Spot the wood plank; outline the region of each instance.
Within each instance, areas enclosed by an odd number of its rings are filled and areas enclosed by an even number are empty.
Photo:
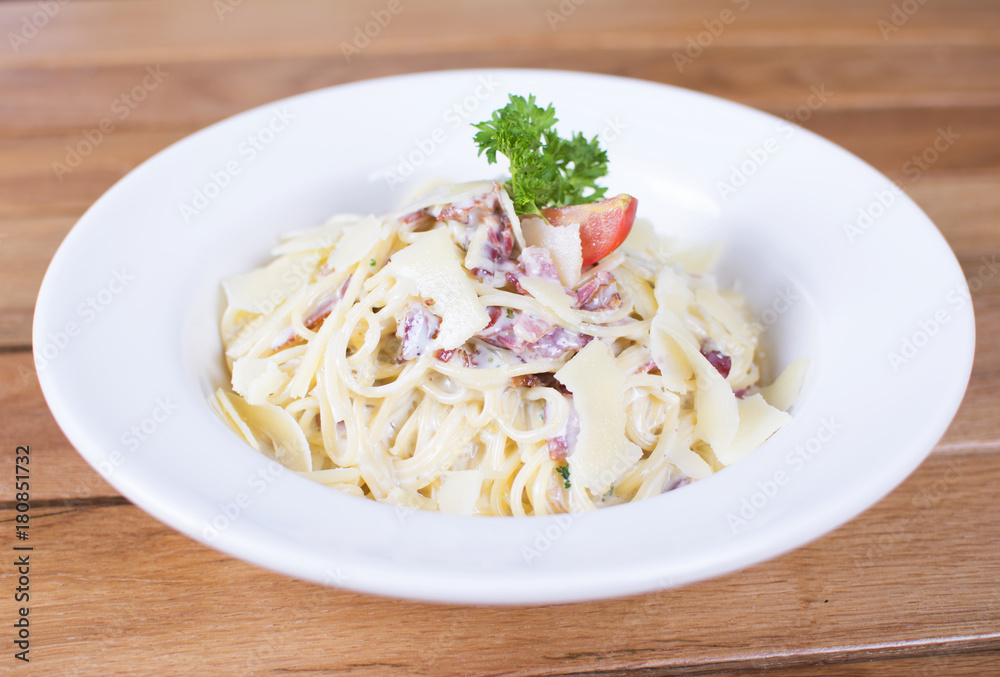
[[[905,179],[912,177],[915,170],[908,163],[931,147],[943,131],[960,135],[951,147],[938,155],[926,172],[921,170],[920,175],[925,176],[931,172],[946,169],[979,169],[1000,167],[1000,130],[994,122],[992,130],[988,129],[988,120],[997,120],[997,113],[989,108],[967,107],[949,108],[853,110],[835,111],[819,110],[803,126],[852,152],[882,172],[902,173]],[[773,110],[769,112],[784,116],[788,112]]]
[[[567,69],[621,75],[682,86],[784,114],[793,113],[810,98],[812,87],[830,93],[823,107],[828,110],[888,108],[1000,107],[1000,46],[994,44],[959,46],[937,51],[920,46],[879,45],[859,47],[846,51],[840,46],[781,47],[777,46],[732,47],[712,45],[689,63],[679,60],[677,47],[553,51],[539,46],[512,56],[508,51],[475,51],[458,55],[463,67],[525,67]],[[453,68],[457,55],[445,51],[411,56],[402,67],[396,56],[367,55],[348,61],[340,56],[230,60],[210,63],[162,61],[99,67],[69,65],[51,71],[28,68],[0,70],[0,134],[22,136],[94,129],[103,118],[120,130],[185,125],[200,127],[259,104],[322,87],[388,75]],[[67,98],[76,103],[66,107]]]
[[[11,468],[17,445],[29,445],[40,462],[32,468],[32,497],[37,500],[76,500],[120,495],[103,478],[84,461],[61,432],[46,404],[40,389],[31,354],[27,352],[0,352],[0,445],[0,467]],[[0,501],[14,500],[13,485],[5,481],[0,483]]]
[[[100,142],[67,173],[56,165],[75,162],[70,155],[76,146],[87,150],[83,129],[60,134],[22,138],[0,137],[0,217],[75,212],[84,210],[115,182],[140,163],[168,145],[198,130],[194,126],[170,129],[119,129],[102,137]],[[944,170],[989,170],[1000,168],[1000,128],[995,123],[999,109],[970,107],[950,109],[819,110],[803,125],[853,152],[881,171],[892,174],[907,186],[914,184],[913,170],[907,163],[933,145],[941,129],[950,129],[961,136],[920,175],[918,181],[924,181]],[[768,111],[779,115],[794,114],[798,100]]]
[[[960,455],[932,458],[887,499],[846,526],[804,548],[743,572],[685,588],[620,600],[541,608],[486,608],[432,605],[384,599],[324,588],[278,576],[210,550],[165,527],[132,506],[35,509],[32,525],[32,634],[40,668],[48,673],[117,674],[154,659],[158,670],[166,673],[239,671],[263,664],[269,672],[302,671],[390,674],[432,671],[436,674],[495,674],[515,670],[522,675],[658,669],[660,674],[694,670],[700,673],[798,666],[1000,648],[1000,560],[983,548],[983,539],[999,536],[1000,506],[990,489],[1000,478],[1000,455]],[[11,578],[10,567],[0,570],[4,579]]]
[[[43,276],[58,246],[76,221],[75,217],[55,216],[24,220],[8,221],[0,219],[0,233],[7,237],[0,237],[0,339],[0,346],[28,346],[31,342],[31,325],[34,307]]]
[[[683,674],[702,675],[709,677],[722,677],[728,675],[739,675],[743,677],[843,677],[848,674],[852,677],[927,677],[936,676],[961,677],[981,677],[985,675],[995,674],[1000,664],[1000,650],[951,654],[929,654],[899,658],[833,663],[822,665],[804,665],[795,667],[748,671],[738,664],[731,670],[704,673],[692,671]],[[622,672],[621,675],[640,675],[644,673]]]
[[[60,174],[55,164],[65,162],[69,151],[67,147],[73,147],[83,140],[82,130],[56,136],[0,139],[0,218],[12,216],[80,214],[117,181],[145,160],[164,148],[196,130],[185,128],[170,130],[119,131],[109,135],[75,167],[67,174]]]
[[[718,37],[719,44],[808,46],[820,44],[855,46],[894,44],[947,45],[986,44],[998,38],[998,20],[988,1],[972,0],[940,6],[927,3],[907,17],[900,30],[885,34],[877,22],[892,20],[891,4],[826,0],[807,4],[791,2],[742,2],[683,0],[667,4],[653,0],[595,0],[561,11],[558,3],[537,4],[529,0],[504,2],[502,12],[481,3],[455,3],[448,0],[426,0],[417,4],[400,3],[401,10],[380,28],[364,51],[371,54],[413,57],[428,52],[469,52],[502,49],[511,53],[536,47],[543,38],[546,50],[555,51],[598,46],[603,49],[654,46],[685,47],[687,39],[706,29],[705,21],[719,20],[722,10],[731,10],[733,18]],[[62,67],[68,64],[93,66],[117,63],[155,63],[178,59],[205,61],[259,57],[342,55],[341,43],[348,42],[373,19],[371,12],[386,12],[387,1],[320,3],[307,0],[276,0],[227,4],[235,10],[221,12],[199,0],[176,0],[172,3],[111,1],[69,2],[26,42],[0,54],[0,66]],[[0,3],[0,34],[25,31],[23,22],[39,10],[33,2]]]
[[[939,228],[958,257],[971,263],[985,256],[990,259],[1000,252],[1000,171],[958,171],[938,172],[933,170],[914,180],[912,174],[893,172],[887,175],[904,188],[908,194],[925,212]]]

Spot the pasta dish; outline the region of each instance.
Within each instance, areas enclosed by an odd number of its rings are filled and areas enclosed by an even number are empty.
[[[232,386],[218,389],[214,402],[219,413],[246,442],[290,469],[338,490],[402,506],[467,515],[538,515],[585,510],[654,496],[707,476],[745,457],[785,423],[806,371],[805,360],[796,361],[773,383],[762,387],[760,331],[740,294],[719,287],[710,272],[712,249],[681,246],[656,235],[651,225],[640,219],[596,261],[573,206],[560,219],[518,214],[503,183],[489,181],[440,187],[385,215],[338,215],[316,228],[284,235],[270,264],[224,281],[226,305],[221,318],[221,335]],[[606,209],[636,209],[619,198]]]

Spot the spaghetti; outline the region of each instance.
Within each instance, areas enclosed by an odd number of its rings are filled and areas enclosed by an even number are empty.
[[[786,410],[800,387],[806,363],[796,361],[771,387],[759,389],[760,327],[751,322],[742,295],[719,289],[707,269],[707,253],[679,249],[639,221],[622,247],[586,269],[547,246],[546,224],[535,217],[518,218],[504,189],[493,181],[445,187],[385,216],[338,215],[316,229],[285,235],[271,264],[227,281],[221,334],[233,388],[219,388],[214,399],[219,413],[250,445],[290,468],[333,488],[398,505],[460,514],[525,515],[577,511],[649,497],[704,477],[753,451],[789,418]]]

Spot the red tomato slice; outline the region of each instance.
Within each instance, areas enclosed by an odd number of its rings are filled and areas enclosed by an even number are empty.
[[[541,213],[552,225],[561,226],[579,222],[583,261],[583,267],[595,263],[619,247],[628,235],[635,219],[638,201],[625,193],[617,196],[596,202],[587,204],[542,209]]]

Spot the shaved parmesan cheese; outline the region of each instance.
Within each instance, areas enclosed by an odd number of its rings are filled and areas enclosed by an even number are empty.
[[[678,342],[673,339],[655,320],[651,323],[650,332],[650,351],[654,362],[660,371],[664,387],[669,391],[682,395],[686,394],[688,390],[687,382],[694,377],[694,371],[686,354]]]
[[[536,246],[548,249],[556,266],[562,285],[572,289],[580,282],[583,260],[579,224],[570,224],[563,226],[554,226],[535,216],[524,218],[521,224],[527,246]]]
[[[695,302],[703,307],[730,332],[736,335],[742,343],[750,343],[751,338],[747,335],[750,325],[745,315],[738,311],[732,304],[721,297],[714,285],[706,284],[697,288],[694,293]]]
[[[728,383],[702,354],[698,342],[682,321],[694,297],[683,277],[666,266],[658,274],[654,293],[659,306],[652,323],[651,334],[661,331],[676,343],[683,352],[696,377],[697,385],[695,404],[697,414],[696,435],[715,449],[728,447],[736,433],[739,421],[736,400]],[[667,350],[662,334],[652,343],[664,359],[677,353]],[[684,372],[667,365],[673,375]],[[671,383],[665,381],[665,386],[669,388]]]
[[[346,230],[338,242],[336,248],[332,251],[328,260],[328,267],[337,271],[343,271],[363,261],[368,261],[371,252],[375,247],[385,236],[384,225],[381,220],[373,216],[369,216],[354,226]]]
[[[396,487],[392,487],[382,500],[397,507],[414,510],[428,510],[432,511],[437,509],[437,505],[435,501],[415,491]]]
[[[809,360],[800,357],[791,363],[771,385],[761,388],[759,392],[770,405],[782,411],[788,411],[797,398],[803,384],[809,365]]]
[[[355,484],[359,481],[361,476],[359,471],[355,468],[329,468],[331,469],[318,470],[302,473],[305,477],[329,486],[349,484],[350,485]]]
[[[478,268],[486,270],[493,270],[496,266],[495,262],[487,256],[487,251],[486,244],[489,237],[489,227],[485,224],[480,224],[475,230],[470,238],[464,262],[464,267],[468,270],[472,271]]]
[[[252,313],[262,313],[269,312],[279,305],[309,278],[303,279],[307,268],[309,274],[317,262],[316,256],[300,255],[279,258],[270,264],[245,274],[232,277],[223,281],[223,286],[230,307]]]
[[[553,280],[535,276],[527,276],[520,279],[521,287],[560,319],[575,325],[579,320],[578,312],[572,308],[576,298],[568,295],[561,284]]]
[[[662,331],[682,350],[696,377],[697,388],[695,396],[695,408],[697,416],[695,434],[710,445],[714,450],[727,448],[735,437],[739,423],[737,401],[729,384],[701,353],[698,342],[677,316],[661,307],[652,321],[652,331]]]
[[[643,319],[651,319],[656,312],[657,304],[651,286],[645,281],[623,266],[620,266],[614,270],[614,277],[625,293],[624,298],[630,300],[636,313]]]
[[[235,431],[249,443],[255,450],[260,451],[260,445],[247,425],[234,408],[232,402],[232,396],[221,387],[216,390],[216,398],[213,402],[216,410],[230,426]]]
[[[687,273],[698,275],[711,271],[722,254],[722,245],[718,243],[696,243],[683,245],[678,244],[673,247],[669,257],[672,261],[681,265]]]
[[[441,512],[458,515],[472,515],[477,513],[476,502],[481,495],[482,485],[485,475],[481,470],[472,469],[468,470],[453,471],[445,475],[437,494],[438,508]]]
[[[731,444],[723,449],[713,447],[716,456],[721,463],[728,466],[738,461],[757,448],[790,419],[790,415],[769,405],[759,393],[751,396],[738,400],[739,420],[738,430]]]
[[[456,184],[433,185],[430,190],[424,190],[411,200],[402,208],[393,214],[400,216],[438,205],[461,204],[492,191],[493,187],[493,181],[476,181]]]
[[[276,256],[291,253],[330,249],[336,244],[345,228],[361,221],[365,218],[358,215],[349,214],[335,216],[320,226],[290,234],[282,238],[283,242],[271,252]]]
[[[515,240],[522,250],[527,246],[523,232],[520,220],[516,213],[513,203],[506,191],[502,187],[498,189],[500,202],[511,224],[514,234]]]
[[[240,397],[231,397],[230,402],[239,415],[257,434],[262,435],[270,442],[277,461],[292,470],[301,472],[313,470],[310,446],[303,431],[293,416],[284,409],[272,404],[251,405]]]
[[[233,390],[242,396],[251,406],[265,403],[270,395],[282,388],[288,382],[288,377],[272,360],[245,357],[236,360],[232,369],[232,382]]]
[[[442,348],[448,350],[460,347],[478,331],[486,327],[490,319],[460,263],[458,251],[445,230],[437,229],[424,234],[412,244],[392,255],[386,270],[396,279],[415,288],[421,297],[434,302],[433,312],[442,318],[437,338]]]
[[[628,235],[620,248],[626,253],[642,259],[646,259],[654,255],[661,246],[661,238],[656,235],[652,224],[648,219],[636,218]]]
[[[570,481],[575,485],[585,487],[600,496],[643,456],[641,449],[626,438],[625,375],[618,367],[608,347],[599,341],[592,341],[555,373],[555,377],[573,394],[574,404],[580,420],[580,434],[575,448],[567,459],[570,469]]]
[[[659,308],[664,308],[678,317],[684,317],[695,298],[684,278],[670,267],[664,267],[660,271],[656,279],[654,294]]]
[[[684,474],[694,480],[704,479],[714,473],[712,468],[699,454],[692,450],[681,445],[674,445],[670,452],[669,458],[672,463]]]

